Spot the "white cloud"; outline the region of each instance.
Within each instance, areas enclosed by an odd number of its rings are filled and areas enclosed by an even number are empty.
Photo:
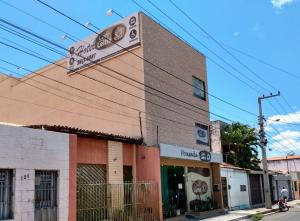
[[[285,125],[290,123],[294,123],[295,124],[300,123],[300,111],[296,111],[298,112],[291,113],[284,115],[275,115],[268,118],[267,121],[268,125],[272,125],[270,124],[277,125]],[[280,119],[279,120],[279,121],[276,120]]]
[[[287,4],[290,4],[294,2],[294,0],[271,0],[271,2],[273,6],[274,7],[278,9],[282,9],[283,6]]]
[[[238,37],[240,34],[240,32],[236,31],[234,33],[233,31],[233,36],[236,37]]]
[[[287,152],[292,151],[299,151],[300,149],[300,141],[298,141],[294,139],[284,139],[277,142],[273,142],[275,143],[270,144],[270,147],[275,150]]]
[[[271,139],[276,140],[291,139],[296,139],[300,138],[300,132],[298,131],[294,131],[288,130],[283,132],[282,132],[278,134]]]
[[[274,128],[270,127],[271,126],[266,126],[265,129],[266,132],[270,132],[270,133],[275,131]]]

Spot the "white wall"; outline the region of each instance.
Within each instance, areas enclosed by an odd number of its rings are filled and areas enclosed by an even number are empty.
[[[53,132],[12,126],[0,125],[0,168],[10,169],[14,169],[15,175],[13,180],[14,184],[14,201],[13,205],[14,215],[14,221],[34,221],[34,206],[35,170],[57,170],[59,175],[58,180],[58,221],[68,221],[69,190],[69,135],[67,134]],[[29,176],[29,178],[23,179],[24,175]]]
[[[248,177],[246,171],[231,169],[225,168],[221,168],[221,176],[227,178],[227,186],[230,185],[231,189],[228,188],[228,206],[232,209],[239,209],[250,208],[249,192]],[[246,191],[241,191],[240,189],[240,185],[246,185]]]
[[[271,170],[276,171],[280,171],[284,173],[288,172],[288,170],[291,171],[300,171],[300,159],[290,159],[288,160],[276,160],[268,161],[268,169]]]

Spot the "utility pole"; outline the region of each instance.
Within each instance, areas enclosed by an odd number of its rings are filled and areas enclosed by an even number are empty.
[[[270,186],[269,182],[268,169],[267,162],[266,149],[267,139],[265,138],[264,123],[264,117],[262,113],[262,100],[278,96],[280,96],[280,92],[276,93],[278,94],[273,95],[272,93],[268,96],[263,95],[262,97],[258,97],[259,113],[259,121],[260,131],[259,129],[260,144],[262,151],[262,160],[263,170],[264,190],[265,202],[265,206],[267,209],[271,209],[272,208],[271,197]]]

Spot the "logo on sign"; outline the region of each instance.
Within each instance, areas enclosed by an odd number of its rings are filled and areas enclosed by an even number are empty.
[[[136,17],[134,16],[130,18],[129,22],[130,26],[131,26],[135,25],[136,21]]]
[[[130,34],[130,38],[133,39],[136,37],[137,33],[138,32],[134,29],[132,30],[131,30]]]
[[[199,157],[201,161],[211,161],[211,154],[209,152],[205,151],[200,151],[199,153]]]
[[[99,50],[105,49],[112,46],[119,41],[123,39],[126,33],[126,26],[122,24],[120,24],[113,27],[111,27],[105,30],[98,35],[95,40],[95,47],[98,51]]]

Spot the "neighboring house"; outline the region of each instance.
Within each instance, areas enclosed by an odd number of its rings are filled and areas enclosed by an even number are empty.
[[[223,163],[221,169],[223,196],[224,207],[233,210],[260,207],[264,205],[263,178],[263,171],[255,171],[241,168],[237,167],[227,164]],[[284,186],[288,190],[290,195],[289,200],[293,199],[293,193],[291,183],[292,179],[291,176],[276,172],[269,171],[270,186],[271,191],[271,198],[274,203],[279,199],[281,190]]]
[[[290,175],[277,172],[273,171],[269,171],[270,181],[270,186],[272,191],[271,194],[271,199],[274,203],[275,202],[278,200],[279,200],[281,191],[283,187],[287,189],[289,193],[289,200],[292,200],[294,195],[292,185],[292,178]]]
[[[249,170],[237,167],[227,164],[222,164],[221,168],[221,172],[223,189],[223,199],[224,207],[231,209],[229,210],[234,210],[250,208],[249,187],[249,180],[248,172]]]
[[[71,144],[69,134],[38,130],[14,126],[0,125],[0,216],[0,220],[5,220],[18,221],[22,220],[27,221],[46,221],[41,217],[48,215],[52,217],[57,217],[57,221],[68,221],[70,208],[70,194],[69,190],[70,166],[69,162],[70,156],[69,148]]]
[[[299,155],[295,155],[293,156],[289,156],[275,157],[269,158],[267,159],[268,165],[268,169],[274,171],[275,171],[292,176],[291,177],[291,181],[290,179],[292,196],[295,199],[300,199],[299,189],[300,187],[300,174],[299,176],[300,170],[300,157]]]
[[[267,160],[268,164],[268,168],[269,170],[278,171],[285,173],[294,172],[300,172],[300,155],[296,155],[294,156],[288,156],[276,157],[268,158]]]
[[[221,133],[226,123],[221,121],[211,121],[211,142],[212,152],[216,152],[222,154],[224,163],[221,166],[221,171],[224,207],[228,208],[232,210],[252,207],[259,207],[264,205],[263,176],[263,171],[257,171],[236,167],[227,163],[227,157],[230,150],[230,145],[224,142],[221,137]],[[271,194],[272,201],[275,202],[279,198],[282,187],[288,188],[290,195],[289,199],[293,199],[293,190],[297,188],[291,186],[294,185],[298,182],[292,182],[292,177],[281,172],[271,171],[279,165],[282,166],[281,157],[279,161],[271,161],[271,166],[269,160],[269,174]],[[294,157],[291,162],[288,163],[290,164],[295,161]],[[294,165],[296,168],[296,161]],[[285,171],[282,168],[281,171]]]
[[[299,200],[300,198],[300,172],[290,172],[290,174],[292,178],[292,186],[294,193],[294,199]]]
[[[136,13],[125,18],[101,32],[119,44],[115,44],[103,38],[101,34],[93,35],[70,46],[68,58],[62,59],[20,79],[12,77],[2,78],[0,86],[1,99],[0,108],[0,121],[36,127],[68,133],[80,133],[84,138],[85,130],[89,138],[92,134],[110,134],[139,141],[138,146],[122,144],[122,138],[118,143],[79,139],[85,149],[80,149],[78,159],[86,157],[82,163],[91,165],[100,164],[99,172],[105,168],[111,176],[103,176],[103,172],[95,173],[89,183],[124,183],[125,178],[131,170],[124,167],[120,160],[125,159],[132,154],[137,154],[140,163],[135,170],[144,169],[143,178],[157,183],[159,196],[156,201],[159,206],[160,221],[164,211],[165,216],[174,216],[178,211],[182,214],[212,208],[222,208],[222,191],[219,187],[221,183],[220,172],[221,154],[211,151],[209,129],[209,102],[207,91],[206,59],[204,55],[184,42],[154,21],[143,13]],[[72,202],[78,211],[87,206],[84,210],[93,211],[92,206],[84,205],[78,202],[75,197]],[[96,219],[92,212],[85,218],[92,221]],[[89,198],[97,198],[101,196],[90,193]],[[79,181],[82,173],[73,174]],[[72,221],[80,214],[70,216]],[[77,170],[81,171],[81,165],[77,164]],[[175,98],[182,100],[190,105],[184,104]],[[201,208],[204,201],[207,206]],[[179,194],[182,200],[178,201]]]
[[[0,197],[1,201],[0,220],[29,221],[45,221],[49,220],[66,221],[77,221],[84,220],[91,215],[101,220],[115,219],[120,220],[123,215],[119,212],[124,210],[128,212],[137,209],[136,216],[151,220],[159,220],[159,185],[160,179],[159,152],[157,148],[144,147],[138,139],[67,127],[57,126],[33,126],[29,128],[17,126],[0,125]],[[122,183],[118,180],[122,176]]]

